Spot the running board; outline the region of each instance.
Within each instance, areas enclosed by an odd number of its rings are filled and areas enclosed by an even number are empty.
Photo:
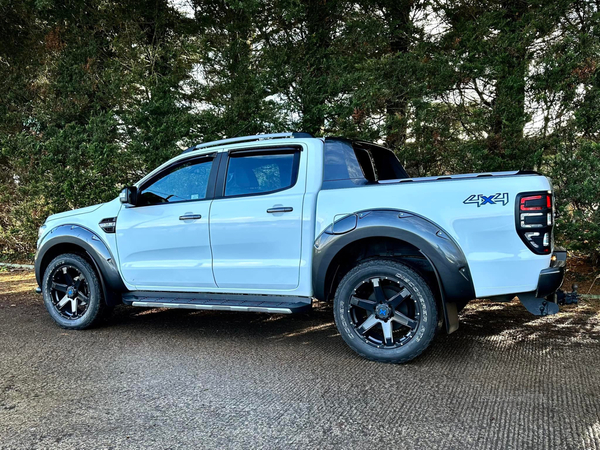
[[[288,314],[305,312],[311,309],[311,298],[307,297],[236,294],[202,293],[183,293],[149,292],[134,291],[123,295],[123,302],[128,305],[140,307],[224,311]]]

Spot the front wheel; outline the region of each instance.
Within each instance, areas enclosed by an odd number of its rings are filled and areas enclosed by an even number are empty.
[[[437,311],[435,299],[426,281],[413,270],[401,263],[385,260],[374,260],[358,264],[343,278],[337,289],[334,300],[334,316],[337,328],[345,342],[360,355],[374,361],[393,363],[403,363],[411,360],[419,355],[428,347],[434,336],[437,326]]]
[[[98,276],[88,261],[76,254],[63,254],[53,259],[45,270],[42,281],[42,287],[44,302],[47,309],[51,316],[58,325],[67,329],[84,329],[95,325],[103,316],[106,310],[106,306],[102,297],[102,291]]]

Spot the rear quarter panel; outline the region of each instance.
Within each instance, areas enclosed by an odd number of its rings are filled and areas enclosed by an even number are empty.
[[[420,215],[436,224],[456,241],[466,256],[473,279],[476,294],[478,298],[490,296],[532,291],[536,289],[540,271],[550,265],[550,255],[536,255],[527,248],[516,232],[514,213],[516,195],[521,192],[550,190],[551,186],[547,178],[537,175],[515,175],[429,181],[419,181],[390,184],[370,185],[352,188],[322,190],[318,195],[316,221],[316,237],[338,217],[363,210],[378,209],[397,209]],[[507,194],[507,203],[484,204],[464,203],[470,196]]]

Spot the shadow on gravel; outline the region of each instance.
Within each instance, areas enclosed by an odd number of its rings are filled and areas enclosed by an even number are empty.
[[[280,340],[299,337],[304,341],[310,341],[311,336],[328,337],[339,336],[335,327],[331,304],[315,303],[312,311],[306,314],[286,315],[157,309],[144,309],[122,306],[116,308],[106,327],[131,327],[131,331],[158,332],[165,329],[174,332],[195,329],[207,334],[229,332],[250,340],[257,335],[262,339]],[[452,337],[484,339],[501,339],[512,345],[525,341],[542,340],[559,341],[564,345],[573,344],[580,345],[600,342],[600,300],[583,301],[578,305],[562,306],[559,314],[546,317],[536,317],[528,313],[518,301],[503,303],[478,300],[470,303],[460,315],[460,328]],[[0,308],[32,306],[43,309],[41,297],[33,292],[36,285],[32,271],[18,271],[0,273]],[[444,340],[444,333],[439,334],[437,340]]]
[[[565,343],[579,343],[600,341],[600,301],[582,301],[579,306],[574,305],[562,306],[558,315],[542,317],[533,316],[517,301],[506,303],[496,303],[483,300],[473,302],[463,311],[460,318],[461,322],[460,327],[470,335],[480,337],[502,336],[514,341],[533,340],[560,340]]]
[[[309,335],[313,333],[320,334],[337,335],[331,307],[317,307],[309,313],[290,315],[277,315],[254,313],[220,312],[216,311],[195,311],[171,309],[143,309],[122,306],[115,309],[112,316],[109,320],[108,326],[129,327],[145,329],[153,329],[157,331],[167,330],[184,332],[190,329],[196,329],[208,334],[213,333],[233,332],[238,337],[242,337],[251,340],[253,336],[259,335],[261,339],[266,338],[275,340]]]
[[[339,337],[333,318],[332,306],[318,302],[311,313],[295,315],[274,315],[262,314],[156,309],[146,310],[128,307],[118,307],[110,321],[109,326],[124,326],[156,331],[167,330],[184,332],[189,329],[198,329],[208,334],[234,330],[234,335],[250,340],[256,335],[261,339],[281,340],[291,338],[300,338],[305,341],[310,341],[312,335],[317,341],[325,337]],[[600,301],[585,302],[576,307],[572,305],[561,307],[561,312],[555,316],[539,317],[531,315],[516,301],[508,303],[497,303],[486,301],[474,301],[461,313],[459,332],[447,337],[460,336],[461,340],[466,338],[483,339],[501,339],[506,345],[516,345],[520,342],[534,341],[560,341],[561,345],[573,345],[596,344],[600,342]],[[445,333],[440,333],[437,340],[445,340]]]

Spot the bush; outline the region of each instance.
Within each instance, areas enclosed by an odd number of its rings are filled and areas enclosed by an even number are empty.
[[[600,262],[600,143],[585,141],[580,143],[576,141],[560,148],[553,166],[552,175],[556,190],[558,212],[557,227],[557,239],[571,249],[576,250],[581,250],[591,255],[595,262]]]

